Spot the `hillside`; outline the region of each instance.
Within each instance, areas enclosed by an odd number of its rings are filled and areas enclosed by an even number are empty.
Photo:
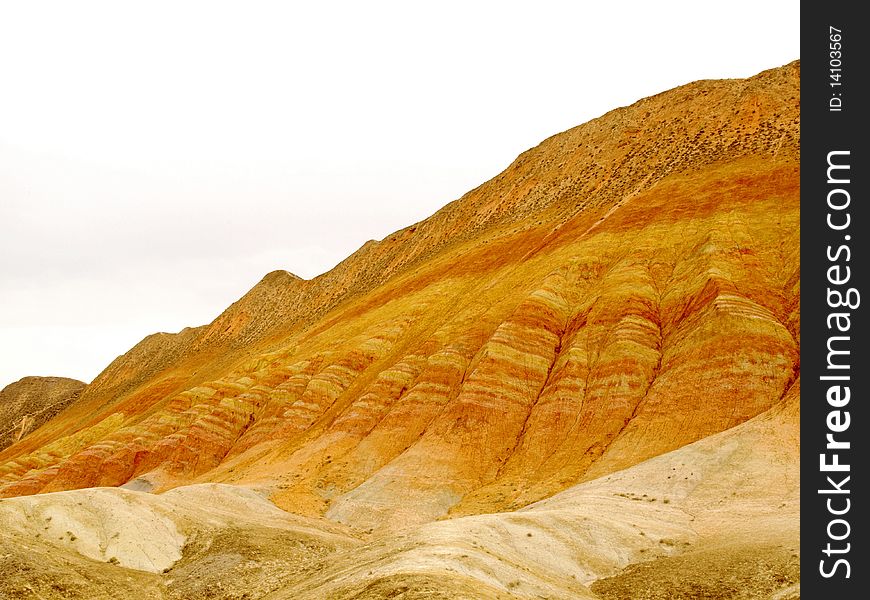
[[[6,556],[0,594],[26,590],[40,595],[96,599],[130,598],[255,598],[317,600],[324,598],[545,598],[689,600],[699,598],[799,598],[799,456],[798,391],[795,387],[783,403],[742,425],[605,478],[575,486],[551,498],[518,511],[466,517],[436,522],[393,536],[360,538],[332,523],[286,514],[244,488],[215,484],[184,486],[160,495],[116,489],[81,490],[0,501],[0,556]]]
[[[646,579],[667,586],[702,585],[701,568],[752,583],[758,594],[789,593],[797,580],[797,456],[794,445],[799,415],[799,107],[800,67],[798,62],[743,80],[702,80],[640,101],[552,137],[522,155],[503,172],[418,224],[366,244],[331,271],[310,281],[276,270],[208,325],[149,337],[107,367],[63,413],[0,453],[0,497],[29,496],[0,502],[0,518],[25,537],[34,532],[33,511],[64,511],[81,524],[70,504],[128,503],[138,511],[170,512],[167,504],[203,488],[271,500],[290,525],[258,524],[283,530],[305,526],[332,557],[329,569],[280,574],[281,586],[265,566],[250,577],[256,598],[382,597],[404,588],[408,597],[617,597]],[[186,517],[154,575],[140,575],[157,597],[209,597],[204,591],[173,591],[172,568],[204,569],[190,540],[226,535],[204,514]],[[67,537],[63,550],[99,562],[107,582],[136,561],[105,567],[106,553],[85,552]],[[756,539],[771,564],[744,565]],[[772,518],[782,527],[768,540],[751,534]],[[782,444],[760,445],[759,428],[777,432]],[[204,576],[205,587],[232,583]],[[101,597],[86,585],[81,597]]]
[[[0,390],[0,451],[21,439],[54,417],[70,404],[76,401],[85,384],[77,380],[59,377],[26,377]]]

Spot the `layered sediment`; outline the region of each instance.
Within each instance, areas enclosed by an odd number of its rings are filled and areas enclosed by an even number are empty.
[[[493,513],[509,514],[576,489],[598,490],[599,483],[668,455],[714,440],[729,444],[729,432],[774,417],[791,427],[798,422],[799,330],[799,63],[795,63],[743,80],[700,81],[648,98],[550,138],[518,157],[505,171],[417,224],[365,245],[331,271],[308,282],[283,271],[274,271],[209,325],[149,337],[115,361],[61,414],[0,452],[0,498],[104,486],[160,492],[191,484],[219,483],[256,489],[285,511],[345,527],[353,539],[422,527],[442,535],[463,535],[436,521],[471,523]],[[534,588],[587,597],[586,583],[602,578],[596,593],[610,598],[639,579],[614,558],[578,586],[568,581]],[[513,589],[471,571],[453,580],[459,591],[481,584],[496,597]],[[608,500],[610,515],[636,503],[627,496]],[[560,519],[593,517],[571,503]],[[796,477],[791,454],[775,467]],[[361,581],[383,586],[388,579],[350,579],[345,594]],[[664,512],[658,537],[702,535],[666,531]],[[676,568],[670,546],[660,573]],[[777,549],[770,560],[790,566]],[[642,560],[638,545],[629,563]]]

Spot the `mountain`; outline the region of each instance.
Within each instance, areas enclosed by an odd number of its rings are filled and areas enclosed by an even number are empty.
[[[16,442],[51,419],[67,406],[77,400],[85,384],[73,379],[58,377],[26,377],[0,390],[0,451]]]
[[[4,550],[19,574],[42,568],[46,587],[62,581],[73,597],[104,598],[122,578],[144,597],[403,598],[469,597],[688,598],[743,583],[729,598],[797,595],[800,262],[799,257],[799,62],[743,80],[699,81],[643,100],[550,138],[524,153],[502,173],[418,223],[365,245],[331,271],[308,282],[282,270],[271,273],[209,325],[149,337],[108,366],[65,411],[0,454],[0,520],[15,541]],[[41,568],[14,547],[55,557]],[[94,573],[88,582],[69,573]]]

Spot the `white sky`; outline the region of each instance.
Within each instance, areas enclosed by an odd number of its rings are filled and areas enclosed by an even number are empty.
[[[62,375],[88,381],[147,334],[207,323],[270,271],[281,267],[308,279],[329,269],[361,245],[419,220],[501,171],[519,154],[545,138],[638,99],[696,79],[748,76],[799,58],[799,5],[798,1],[664,2],[431,2],[270,2],[105,2],[31,1],[0,3],[0,388],[26,375]]]

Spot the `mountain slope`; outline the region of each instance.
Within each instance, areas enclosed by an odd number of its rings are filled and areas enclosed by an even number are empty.
[[[119,489],[76,490],[0,501],[0,561],[4,561],[0,595],[27,597],[29,593],[78,598],[114,598],[120,589],[137,598],[375,599],[380,598],[657,598],[673,600],[696,598],[799,598],[799,382],[795,383],[780,403],[742,425],[600,479],[581,484],[519,511],[471,516],[428,524],[393,535],[358,538],[328,520],[297,517],[283,512],[243,487],[209,484],[180,487],[159,496]]]
[[[746,80],[700,81],[643,100],[551,138],[523,154],[502,173],[422,222],[366,245],[328,273],[308,282],[276,271],[208,326],[152,336],[110,365],[66,412],[0,454],[0,497],[104,486],[160,491],[191,483],[217,482],[254,487],[287,511],[342,523],[359,533],[396,530],[444,518],[514,510],[737,426],[777,405],[799,376],[799,64],[793,63]]]
[[[85,385],[84,383],[73,379],[58,377],[26,377],[0,390],[0,451],[16,442],[51,419],[69,405],[76,401]]]

